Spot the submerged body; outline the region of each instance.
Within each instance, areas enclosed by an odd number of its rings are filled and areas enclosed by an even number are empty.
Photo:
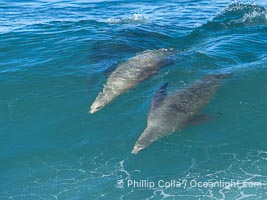
[[[156,73],[159,69],[168,64],[169,64],[169,60],[168,56],[173,53],[173,49],[159,49],[157,50],[147,50],[139,54],[125,62],[119,65],[108,78],[106,83],[104,86],[103,91],[99,93],[92,105],[90,112],[91,114],[99,110],[118,96],[128,90],[134,87],[138,84],[151,76]]]
[[[200,114],[198,115],[203,107],[209,102],[219,86],[221,81],[226,75],[211,75],[199,81],[197,81],[189,87],[182,90],[168,97],[165,92],[166,86],[161,87],[159,91],[156,95],[152,100],[152,104],[148,116],[147,123],[147,127],[136,142],[134,147],[132,151],[133,154],[137,154],[141,150],[150,145],[153,141],[157,140],[162,137],[170,134],[178,130],[182,129],[188,124],[194,123],[193,120],[201,120]]]

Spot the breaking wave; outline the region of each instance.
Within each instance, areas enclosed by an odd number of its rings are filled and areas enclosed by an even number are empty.
[[[229,29],[247,26],[253,26],[266,25],[267,23],[267,13],[265,8],[261,6],[255,4],[247,3],[233,3],[223,10],[216,16],[210,21],[202,26],[201,25],[202,28],[210,31],[213,30]]]

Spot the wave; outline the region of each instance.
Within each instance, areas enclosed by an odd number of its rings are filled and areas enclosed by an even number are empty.
[[[226,8],[223,10],[216,16],[210,21],[203,25],[198,28],[201,28],[207,30],[213,30],[215,31],[225,29],[229,29],[241,27],[252,26],[267,25],[267,12],[265,8],[261,6],[255,4],[249,3],[243,3],[237,2],[232,4],[231,4]]]
[[[263,48],[260,47],[266,43],[263,43],[265,37],[267,21],[267,12],[264,7],[250,3],[241,3],[235,2],[225,8],[208,22],[196,28],[188,35],[186,39],[182,38],[180,44],[184,44],[187,53],[190,55],[191,67],[195,64],[198,69],[202,61],[206,66],[200,69],[208,72],[216,70],[218,73],[229,72],[248,72],[248,71],[261,69],[266,66],[266,60],[263,59],[265,56]]]

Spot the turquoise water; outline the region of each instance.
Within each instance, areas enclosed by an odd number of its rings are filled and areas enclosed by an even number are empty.
[[[230,0],[214,1],[201,0],[197,1],[190,0],[177,2],[172,0],[162,1],[106,1],[102,0],[92,1],[14,1],[2,0],[0,4],[0,176],[0,199],[26,200],[31,199],[69,199],[206,199],[267,199],[267,133],[266,129],[267,109],[267,1],[254,1],[250,3],[232,2]],[[156,142],[137,155],[130,154],[134,144],[146,126],[146,120],[152,95],[163,82],[169,82],[171,90],[183,87],[207,74],[233,71],[233,76],[224,82],[204,112],[216,116],[216,120],[203,124],[186,128]],[[163,69],[155,76],[119,97],[100,111],[93,115],[88,115],[89,108],[107,78],[107,73],[115,66],[145,49],[172,48],[177,50],[174,64]],[[213,182],[217,181],[232,182],[262,183],[261,185],[250,187],[242,186],[195,187],[194,183]],[[184,183],[181,187],[167,187],[171,180]],[[142,181],[149,184],[127,185],[132,181]],[[159,181],[166,182],[166,187],[158,186]],[[147,187],[150,183],[155,183],[154,187]]]

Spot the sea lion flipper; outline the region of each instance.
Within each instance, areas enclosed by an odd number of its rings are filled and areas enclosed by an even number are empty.
[[[158,90],[154,95],[151,102],[151,110],[152,110],[158,106],[167,96],[166,89],[168,85],[168,83],[164,83]]]
[[[200,115],[196,115],[189,119],[186,124],[189,126],[190,125],[197,125],[212,121],[212,119],[213,121],[216,117],[212,115],[202,114],[198,114]]]

